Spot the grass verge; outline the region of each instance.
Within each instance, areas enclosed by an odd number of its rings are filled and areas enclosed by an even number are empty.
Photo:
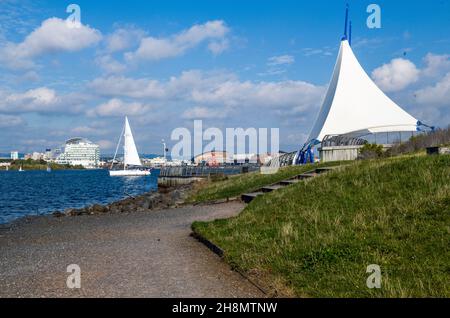
[[[264,186],[282,181],[318,167],[329,166],[334,166],[342,164],[342,162],[329,162],[331,163],[297,166],[293,166],[280,168],[278,172],[274,174],[263,174],[256,172],[229,177],[225,180],[215,182],[209,181],[197,183],[186,202],[190,203],[198,203],[211,201],[230,198],[238,196],[242,194],[254,191]]]
[[[193,224],[193,230],[225,250],[225,259],[233,266],[250,275],[259,277],[265,284],[282,295],[305,297],[450,297],[450,172],[450,156],[421,156],[360,162],[344,169],[258,197],[238,217],[208,223],[198,222]],[[365,271],[369,264],[379,264],[382,272],[382,289],[370,289],[365,285],[369,275]]]

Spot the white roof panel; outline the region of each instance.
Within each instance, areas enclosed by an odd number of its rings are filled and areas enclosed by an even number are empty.
[[[381,91],[364,70],[356,58],[347,40],[342,40],[341,46],[331,82],[326,96],[318,117],[310,135],[308,141],[315,140],[322,141],[326,135],[339,135],[352,133],[360,131],[367,131],[373,133],[377,132],[406,131],[416,131],[418,121],[400,107]]]

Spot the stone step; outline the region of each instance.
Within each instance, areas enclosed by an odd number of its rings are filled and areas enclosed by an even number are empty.
[[[266,193],[274,191],[282,188],[286,186],[281,184],[275,184],[277,185],[268,186],[261,188],[262,192]]]
[[[315,177],[316,176],[318,175],[315,173],[305,173],[303,174],[302,174],[296,177],[301,180]]]
[[[281,185],[283,185],[287,186],[301,182],[301,180],[299,179],[292,179],[290,180],[285,180],[280,182]]]
[[[248,204],[249,203],[257,197],[264,194],[263,192],[256,192],[252,193],[242,194],[241,199],[243,202]]]
[[[320,174],[328,172],[334,170],[334,168],[332,167],[323,167],[321,168],[317,168],[315,171],[316,174]]]
[[[284,180],[276,184],[266,186],[255,192],[241,195],[241,200],[248,204],[257,197],[266,193],[272,192],[290,185],[298,183],[303,180],[312,178],[324,173],[328,172],[334,169],[336,167],[324,167],[322,168],[317,168],[315,169],[296,176],[290,179]]]

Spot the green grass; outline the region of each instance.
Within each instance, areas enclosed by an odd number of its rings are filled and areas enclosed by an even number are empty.
[[[304,297],[450,297],[450,156],[417,156],[355,163],[343,169],[257,198],[236,218],[205,223],[198,222],[193,224],[193,229],[224,249],[226,260],[233,266],[261,280],[264,284],[284,295]],[[366,267],[371,264],[380,264],[382,272],[382,289],[368,289]]]
[[[187,200],[188,203],[196,203],[212,201],[222,199],[232,198],[241,195],[241,194],[254,191],[264,186],[279,182],[318,167],[329,166],[335,166],[343,163],[337,162],[330,162],[332,163],[298,166],[294,166],[282,168],[275,174],[262,174],[257,172],[229,177],[227,180],[215,182],[208,182],[199,184],[192,192]]]

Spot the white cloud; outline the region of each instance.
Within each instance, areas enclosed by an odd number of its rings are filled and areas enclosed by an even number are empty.
[[[97,78],[88,85],[94,92],[102,96],[109,97],[113,97],[117,96],[135,98],[162,98],[165,96],[166,92],[159,81],[147,79],[134,79],[121,76],[111,76],[104,78]]]
[[[117,98],[113,98],[105,103],[101,104],[95,108],[87,111],[87,115],[93,117],[91,116],[112,117],[119,117],[129,115],[143,115],[151,109],[151,107],[138,102],[131,102],[127,103]]]
[[[100,131],[99,129],[87,126],[81,126],[71,129],[72,134],[77,135],[95,134],[98,134],[99,130]]]
[[[252,106],[279,109],[286,109],[303,106],[306,109],[314,106],[320,104],[324,89],[309,83],[298,81],[262,82],[253,82],[247,81],[243,82],[235,80],[231,80],[209,87],[205,87],[201,89],[194,89],[192,93],[192,101],[203,104],[224,105],[234,107],[248,107]]]
[[[32,32],[20,43],[14,43],[8,42],[4,47],[0,49],[0,61],[11,68],[30,68],[34,66],[33,57],[40,56],[47,53],[56,52],[73,52],[78,51],[98,43],[102,37],[99,31],[88,26],[80,24],[76,26],[64,20],[57,18],[51,18],[42,22],[40,26]]]
[[[418,81],[420,72],[420,70],[410,61],[402,58],[393,59],[390,63],[383,65],[372,72],[372,77],[379,87],[383,90],[387,92],[392,92],[399,91],[414,83]]]
[[[23,119],[21,117],[17,116],[8,115],[0,114],[0,128],[7,128],[19,126],[23,126],[25,123]]]
[[[216,106],[239,107],[251,107],[280,108],[285,110],[295,108],[305,110],[319,105],[325,90],[324,87],[300,81],[257,82],[247,81],[240,81],[236,75],[228,73],[207,73],[194,70],[184,72],[178,77],[173,77],[166,81],[158,81],[150,79],[135,79],[123,77],[111,77],[95,79],[90,85],[91,89],[102,96],[113,98],[122,97],[166,102],[171,101],[183,101],[203,105],[202,107]]]
[[[289,55],[283,55],[279,56],[274,56],[269,58],[268,61],[268,65],[270,66],[289,65],[294,63],[295,62],[295,58],[293,56]]]
[[[169,37],[163,38],[147,37],[142,39],[138,49],[134,52],[129,52],[125,54],[126,60],[130,62],[147,60],[154,61],[183,55],[187,51],[206,41],[209,41],[209,49],[215,54],[222,52],[228,45],[225,39],[227,34],[229,33],[229,28],[225,25],[224,21],[218,20],[213,21],[209,21],[203,24],[191,26],[193,27],[180,33]]]
[[[85,103],[87,96],[74,93],[61,96],[53,89],[45,87],[38,87],[40,88],[31,89],[25,92],[11,93],[0,92],[0,112],[9,113],[73,113],[78,113],[82,110],[84,101]]]
[[[306,48],[302,49],[302,54],[307,57],[315,56],[319,55],[320,56],[333,56],[333,49],[332,49],[329,47],[325,47],[321,48]]]
[[[32,89],[27,91],[23,93],[14,93],[9,95],[5,98],[4,102],[0,104],[0,111],[17,112],[23,112],[46,111],[53,110],[58,101],[57,95],[55,91],[46,87],[39,87],[41,88]]]
[[[420,89],[415,92],[416,99],[418,103],[425,105],[450,106],[450,72],[447,75],[434,85],[430,86]]]
[[[432,53],[428,53],[425,57],[424,60],[426,67],[422,70],[423,74],[427,76],[434,77],[444,74],[449,70],[450,70],[450,55],[446,54],[442,55],[437,55]]]
[[[219,41],[213,41],[208,44],[208,48],[214,55],[218,55],[222,53],[228,49],[229,47],[229,40],[225,38],[226,39],[222,39]]]
[[[121,63],[116,60],[110,55],[103,55],[105,56],[100,56],[96,58],[96,62],[105,73],[110,74],[114,74],[121,73],[126,70],[126,65]]]
[[[131,27],[126,28],[120,28],[116,30],[105,38],[105,44],[107,52],[112,53],[126,50],[136,45],[138,45],[140,40],[145,36],[145,32],[137,28]]]
[[[109,140],[100,140],[96,142],[100,147],[103,150],[110,150],[115,148],[116,147],[115,143]]]
[[[217,119],[226,118],[228,114],[226,110],[224,109],[216,109],[205,107],[195,107],[188,109],[183,113],[182,117],[185,119],[210,119],[212,118]]]

